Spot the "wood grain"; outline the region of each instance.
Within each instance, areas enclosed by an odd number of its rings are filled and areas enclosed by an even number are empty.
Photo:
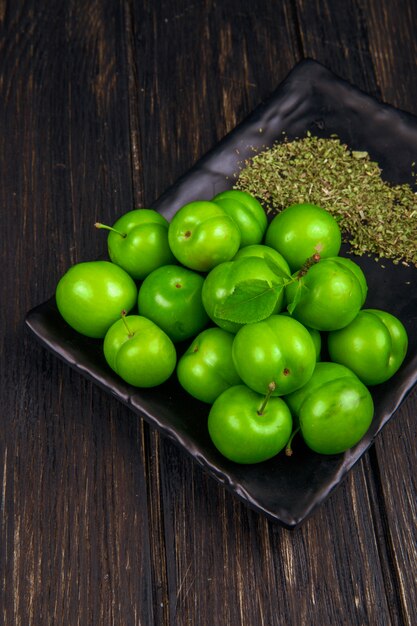
[[[168,441],[34,343],[22,324],[27,310],[52,295],[58,278],[72,262],[96,258],[105,248],[105,240],[91,226],[98,219],[108,223],[130,208],[148,205],[268,95],[301,58],[312,57],[376,97],[417,114],[415,7],[374,0],[268,2],[264,0],[137,2],[130,0],[103,1],[0,0],[0,258],[2,266],[0,321],[0,376],[2,380],[0,426],[1,538],[0,545],[0,625],[191,625],[242,626],[321,625],[413,625],[417,602],[416,567],[416,394],[412,395],[343,484],[298,531],[288,532],[241,504]]]
[[[227,10],[219,3],[209,0],[191,4],[178,0],[162,7],[146,1],[133,10],[136,70],[138,79],[138,100],[140,132],[146,169],[144,173],[145,202],[152,202],[172,183],[272,92],[299,58],[291,43],[296,39],[289,9],[290,4],[285,2],[278,8],[262,1],[262,21],[256,19],[259,6],[248,1],[231,3]],[[259,73],[256,63],[261,59],[263,69]],[[271,39],[279,42],[279,46],[270,46]]]
[[[416,101],[415,97],[416,89],[414,82],[407,79],[415,74],[417,67],[417,44],[415,36],[415,25],[417,21],[417,5],[412,2],[405,3],[399,12],[393,3],[382,4],[374,2],[367,2],[367,24],[369,48],[378,82],[381,96],[386,102],[416,114]]]
[[[384,506],[384,537],[383,542],[387,547],[391,562],[392,571],[405,623],[413,625],[417,598],[417,590],[415,582],[415,573],[417,565],[417,532],[415,523],[417,512],[417,485],[415,475],[417,440],[415,432],[415,402],[416,398],[415,393],[384,430],[383,435],[375,445],[379,461],[378,486]]]
[[[2,11],[1,62],[2,141],[1,146],[1,255],[3,271],[1,320],[2,336],[2,441],[3,445],[1,575],[1,615],[5,625],[146,623],[152,613],[149,540],[146,491],[140,429],[135,419],[39,348],[23,329],[24,312],[51,294],[58,278],[73,261],[96,258],[103,249],[103,241],[91,227],[98,215],[106,222],[132,206],[131,161],[126,66],[122,43],[124,30],[123,11],[112,3],[54,3],[8,2]]]

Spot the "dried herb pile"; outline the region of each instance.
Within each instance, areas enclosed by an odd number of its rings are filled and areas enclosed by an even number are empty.
[[[345,239],[350,245],[353,252],[359,255],[374,254],[378,259],[387,258],[397,263],[417,265],[417,195],[409,184],[392,185],[382,179],[380,166],[371,160],[367,152],[353,152],[336,137],[327,139],[308,135],[304,138],[293,141],[285,140],[257,154],[246,162],[238,177],[235,187],[249,192],[259,198],[268,211],[276,213],[295,203],[314,203],[327,210],[337,219]]]

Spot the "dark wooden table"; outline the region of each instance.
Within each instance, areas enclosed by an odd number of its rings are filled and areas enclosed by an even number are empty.
[[[103,250],[103,240],[91,227],[96,218],[108,223],[130,208],[148,205],[273,91],[298,61],[310,56],[376,98],[417,115],[417,4],[411,0],[399,3],[388,0],[285,0],[167,1],[100,0],[0,0],[1,181],[0,185],[1,321],[1,466],[0,623],[6,626],[173,625],[212,626],[400,625],[417,623],[416,397],[413,393],[339,489],[303,526],[291,533],[242,505],[173,445],[107,395],[41,348],[24,327],[25,312],[50,297],[61,274],[74,262],[96,258]]]

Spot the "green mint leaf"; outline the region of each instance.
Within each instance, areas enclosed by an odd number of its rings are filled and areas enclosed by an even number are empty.
[[[291,278],[291,275],[274,260],[271,255],[267,254],[265,254],[264,260],[265,262],[268,266],[271,271],[279,278],[283,279],[283,281],[284,281]]]
[[[283,288],[283,285],[271,285],[268,281],[259,279],[248,279],[237,284],[233,292],[227,297],[223,303],[216,306],[214,312],[215,316],[220,319],[241,324],[254,323],[267,318],[272,314]]]
[[[292,315],[295,309],[299,303],[302,295],[302,291],[304,286],[305,286],[303,281],[301,278],[298,282],[296,289],[294,293],[294,297],[290,303],[289,301],[287,308],[288,312]]]

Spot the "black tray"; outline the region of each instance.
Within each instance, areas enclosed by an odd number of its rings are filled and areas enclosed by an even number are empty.
[[[371,288],[366,306],[386,309],[401,319],[408,331],[410,342],[407,358],[399,372],[387,383],[374,388],[375,417],[368,433],[356,447],[342,455],[326,457],[311,452],[300,442],[296,444],[294,457],[288,458],[282,454],[270,461],[255,466],[241,466],[225,460],[211,444],[206,427],[208,406],[189,397],[180,387],[175,377],[157,389],[140,390],[130,387],[109,370],[102,355],[101,342],[87,339],[72,331],[59,315],[53,298],[29,312],[26,321],[30,329],[45,346],[72,367],[111,393],[186,451],[211,475],[251,507],[289,528],[294,528],[309,516],[318,505],[325,500],[372,443],[376,435],[393,415],[417,380],[417,269],[384,262],[385,267],[369,258],[356,258],[366,273]],[[228,135],[155,203],[154,207],[169,219],[185,203],[198,199],[211,199],[216,193],[231,187],[242,160],[252,154],[252,147],[270,145],[285,133],[289,138],[302,137],[308,132],[323,137],[336,134],[354,150],[366,150],[382,166],[384,178],[394,183],[412,182],[411,165],[417,158],[417,118],[376,101],[337,77],[316,62],[308,60],[297,65],[268,101],[260,106],[242,123]]]

